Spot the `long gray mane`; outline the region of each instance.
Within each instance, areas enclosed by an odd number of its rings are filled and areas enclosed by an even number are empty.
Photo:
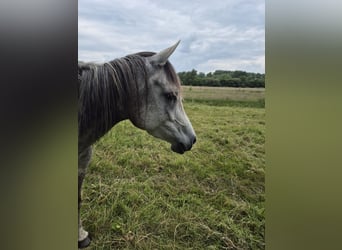
[[[130,55],[101,64],[78,62],[78,115],[79,143],[84,144],[83,146],[89,146],[101,137],[119,121],[129,117],[123,117],[122,111],[124,108],[128,115],[137,111],[142,102],[147,100],[147,98],[142,98],[139,94],[139,84],[144,84],[147,89],[147,71],[144,58],[156,54],[152,52],[142,52],[136,54]],[[174,83],[179,84],[178,78],[171,64],[168,62],[165,66],[165,71],[167,75]]]

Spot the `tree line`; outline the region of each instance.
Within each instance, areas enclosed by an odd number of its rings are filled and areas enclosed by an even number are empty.
[[[258,73],[254,73],[242,71],[235,71],[217,70],[213,72],[210,72],[206,74],[202,72],[198,72],[194,69],[191,71],[183,72],[179,72],[178,75],[183,85],[200,86],[206,86],[229,87],[236,87],[265,88],[265,74]]]

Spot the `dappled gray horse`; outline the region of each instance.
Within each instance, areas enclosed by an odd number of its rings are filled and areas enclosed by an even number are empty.
[[[81,197],[81,186],[86,173],[86,169],[91,159],[91,145],[106,133],[118,122],[128,119],[137,127],[144,130],[154,136],[170,143],[172,151],[182,154],[186,151],[191,149],[196,140],[196,136],[191,124],[183,108],[180,92],[180,81],[168,58],[174,51],[179,43],[178,41],[175,45],[158,53],[148,52],[137,53],[102,64],[85,63],[79,62],[78,67],[78,96],[79,100],[78,115],[78,204],[78,210],[80,209]],[[78,243],[80,249],[90,245],[89,233],[83,229],[79,214],[79,226]]]

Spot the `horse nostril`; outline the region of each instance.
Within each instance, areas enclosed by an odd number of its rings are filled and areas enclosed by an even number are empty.
[[[193,142],[194,145],[196,142],[196,137],[194,137]]]

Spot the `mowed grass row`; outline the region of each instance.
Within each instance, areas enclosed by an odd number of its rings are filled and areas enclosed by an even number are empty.
[[[84,220],[84,225],[93,235],[92,249],[264,249],[265,211],[264,207],[265,199],[265,109],[240,106],[218,105],[210,106],[205,103],[190,101],[187,97],[183,104],[197,134],[197,142],[191,151],[181,155],[171,152],[169,144],[152,137],[145,132],[134,127],[127,121],[121,123],[116,126],[95,145],[93,159],[84,183],[82,216]]]
[[[262,88],[240,88],[218,87],[210,87],[188,86],[182,86],[182,93],[185,99],[192,102],[197,102],[204,103],[209,105],[224,106],[251,107],[265,108],[265,90]]]

